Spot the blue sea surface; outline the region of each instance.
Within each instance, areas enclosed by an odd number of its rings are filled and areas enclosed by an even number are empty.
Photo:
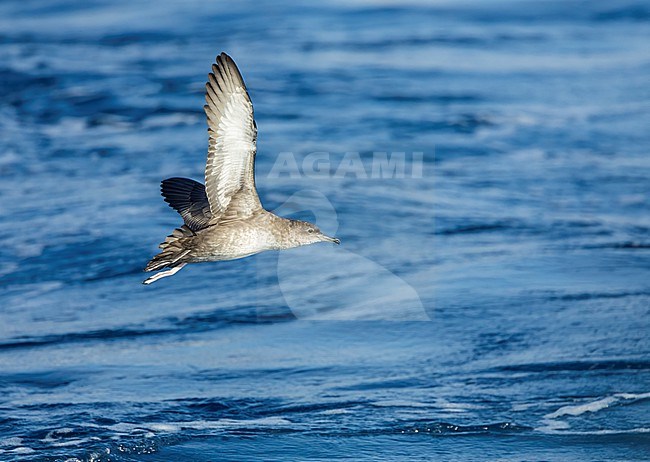
[[[4,461],[534,461],[650,461],[650,5],[644,1],[414,1],[378,0],[273,2],[4,0],[0,4],[0,458]],[[323,231],[341,238],[342,246],[318,245],[227,262],[191,265],[172,277],[144,287],[142,269],[167,234],[182,221],[159,196],[159,181],[176,175],[202,180],[207,142],[202,92],[211,63],[222,50],[234,57],[248,85],[258,125],[257,185],[264,206],[281,214],[316,221]],[[380,171],[381,159],[393,159],[393,166]]]

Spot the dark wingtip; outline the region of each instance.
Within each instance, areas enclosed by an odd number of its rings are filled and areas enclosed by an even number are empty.
[[[215,61],[220,65],[223,62],[228,61],[226,60],[230,57],[224,52],[222,52],[216,57]]]

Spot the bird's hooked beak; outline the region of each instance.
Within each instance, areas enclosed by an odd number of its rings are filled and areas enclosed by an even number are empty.
[[[322,241],[331,242],[336,244],[339,245],[341,241],[337,238],[327,236],[323,234],[321,236]]]

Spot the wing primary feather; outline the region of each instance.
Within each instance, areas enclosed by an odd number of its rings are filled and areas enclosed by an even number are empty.
[[[205,190],[212,215],[211,224],[217,224],[222,217],[227,215],[229,220],[233,217],[246,217],[262,208],[255,188],[254,175],[254,161],[256,150],[257,129],[254,119],[253,107],[243,79],[234,61],[226,53],[221,53],[216,59],[208,78],[205,99],[207,104],[203,107],[207,115],[209,139],[205,176]]]

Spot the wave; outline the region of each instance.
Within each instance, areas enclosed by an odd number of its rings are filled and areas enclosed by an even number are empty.
[[[538,372],[545,373],[549,372],[572,371],[617,370],[650,370],[650,361],[636,360],[605,360],[599,361],[570,361],[542,363],[535,363],[511,365],[497,367],[496,370],[502,371],[519,372]]]
[[[510,422],[503,422],[491,424],[479,425],[458,425],[441,422],[432,424],[425,426],[418,426],[406,430],[402,430],[401,433],[419,433],[438,434],[442,435],[447,434],[476,434],[499,433],[517,433],[532,430],[532,427],[525,426]]]
[[[588,430],[571,430],[569,422],[562,419],[564,417],[574,418],[579,417],[585,414],[592,414],[617,406],[624,406],[650,399],[650,392],[642,393],[619,393],[594,400],[581,403],[563,406],[552,412],[545,415],[542,420],[542,426],[535,429],[540,432],[567,435],[606,435],[629,434],[640,434],[650,432],[650,429],[643,427],[637,427],[629,429],[616,428]]]
[[[564,416],[579,416],[585,413],[593,413],[610,407],[614,405],[624,404],[628,404],[642,400],[650,399],[650,392],[646,393],[635,394],[631,393],[620,393],[594,401],[576,405],[570,405],[562,407],[544,417],[548,419],[553,419]]]
[[[230,309],[221,309],[180,317],[170,317],[154,320],[147,322],[159,326],[148,328],[137,326],[126,326],[77,332],[36,336],[27,336],[12,338],[0,343],[0,351],[27,348],[43,347],[81,342],[110,341],[156,336],[203,332],[225,328],[233,325],[250,324],[265,324],[290,321],[295,320],[295,316],[289,311],[274,311],[266,313],[259,313],[256,306],[242,306]]]
[[[479,223],[471,224],[467,224],[435,230],[434,234],[439,235],[446,235],[469,234],[478,233],[499,231],[515,229],[521,229],[523,228],[522,224],[511,221],[497,221],[493,222]]]
[[[615,242],[599,244],[591,244],[582,246],[582,248],[587,249],[638,249],[645,250],[650,249],[650,243],[645,242],[631,241],[623,241],[621,242]]]
[[[174,330],[172,329],[158,329],[119,328],[115,329],[105,329],[83,332],[77,332],[62,334],[55,334],[36,337],[24,337],[15,339],[0,343],[0,350],[7,350],[23,348],[29,348],[70,343],[87,341],[92,340],[108,340],[125,339],[144,336],[165,334]]]
[[[231,419],[227,418],[215,420],[201,420],[156,422],[120,423],[106,427],[107,429],[117,433],[130,435],[135,431],[140,431],[145,430],[157,435],[178,433],[184,430],[240,430],[244,429],[253,430],[257,430],[273,428],[284,428],[295,425],[295,423],[285,418],[272,416],[266,417],[247,419]],[[98,427],[94,424],[90,424],[91,427]]]
[[[547,300],[552,301],[579,301],[597,299],[605,299],[633,297],[639,297],[649,296],[650,292],[646,291],[638,291],[630,292],[624,291],[622,292],[597,292],[591,293],[587,292],[583,293],[578,293],[559,295],[554,295],[547,297]]]

